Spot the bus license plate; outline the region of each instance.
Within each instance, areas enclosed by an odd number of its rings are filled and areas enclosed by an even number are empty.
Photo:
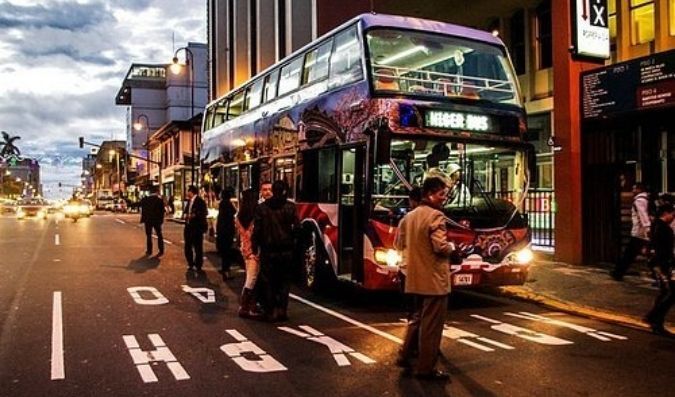
[[[454,276],[454,285],[472,285],[473,281],[473,275],[471,274],[459,274]]]

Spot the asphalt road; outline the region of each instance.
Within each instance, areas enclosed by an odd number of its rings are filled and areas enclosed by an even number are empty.
[[[238,295],[243,281],[243,274],[224,284],[216,272],[214,253],[207,253],[206,278],[187,277],[182,256],[182,227],[174,223],[166,223],[167,255],[160,260],[144,258],[144,235],[136,216],[99,214],[76,223],[60,219],[18,221],[8,216],[0,217],[0,396],[449,396],[647,396],[672,394],[675,369],[675,341],[636,330],[546,310],[535,305],[477,294],[452,295],[441,363],[452,374],[451,384],[423,382],[403,375],[393,364],[405,329],[401,297],[388,293],[366,293],[343,285],[325,296],[294,289],[287,323],[271,324],[240,319],[236,315]]]

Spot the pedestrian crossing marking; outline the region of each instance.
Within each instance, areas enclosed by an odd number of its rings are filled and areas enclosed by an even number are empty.
[[[278,329],[288,333],[323,345],[327,347],[338,365],[339,366],[350,366],[351,364],[347,356],[348,355],[366,364],[374,364],[376,361],[365,355],[356,351],[352,348],[330,337],[307,325],[301,325],[297,327],[303,330],[301,331],[288,327],[278,327]]]
[[[145,351],[141,350],[138,340],[132,335],[124,335],[123,339],[128,349],[134,363],[144,383],[152,383],[159,381],[153,370],[150,364],[158,362],[164,362],[176,380],[186,380],[191,378],[183,367],[178,361],[171,351],[166,345],[159,334],[148,334],[148,338],[156,349],[149,351]]]
[[[604,332],[591,328],[543,316],[527,312],[519,312],[518,314],[509,312],[504,312],[505,315],[517,318],[540,322],[561,327],[570,329],[587,335],[604,342],[610,341],[613,339],[622,340],[626,340],[629,338],[622,336]]]
[[[556,346],[573,344],[574,342],[521,327],[506,323],[486,317],[474,314],[472,314],[471,317],[491,323],[490,328],[496,331],[521,338],[526,340],[545,345],[549,345]]]
[[[443,336],[449,339],[455,340],[458,342],[486,352],[491,352],[496,350],[483,344],[477,343],[477,341],[485,343],[502,349],[509,350],[515,349],[514,347],[488,338],[482,337],[478,335],[452,326],[444,325]]]

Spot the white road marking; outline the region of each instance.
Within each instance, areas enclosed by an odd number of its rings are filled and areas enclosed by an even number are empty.
[[[248,372],[262,373],[283,371],[287,371],[288,369],[267,353],[236,330],[229,329],[225,331],[238,342],[221,345],[220,349],[234,361],[239,367]],[[249,357],[254,355],[257,357],[248,358],[244,356],[244,352]]]
[[[187,285],[182,285],[182,290],[185,292],[190,294],[196,298],[203,303],[216,303],[215,297],[215,293],[212,289],[204,287],[193,288]]]
[[[351,364],[347,356],[348,355],[366,364],[374,364],[376,361],[363,354],[356,351],[352,348],[330,337],[307,325],[300,325],[299,328],[306,332],[304,332],[288,327],[278,327],[278,329],[297,336],[323,345],[327,347],[335,360],[338,366],[350,366]]]
[[[443,336],[450,339],[455,340],[459,343],[461,343],[483,351],[490,352],[494,351],[494,349],[477,342],[478,341],[506,350],[511,350],[515,349],[514,347],[488,338],[482,337],[478,335],[458,328],[444,325]]]
[[[141,286],[139,287],[133,287],[127,288],[128,292],[136,303],[142,305],[162,305],[170,302],[169,300],[160,293],[156,288],[152,287]],[[153,295],[155,298],[148,299],[141,297],[140,292],[146,292]]]
[[[629,338],[623,336],[611,334],[607,334],[601,331],[567,322],[561,320],[553,319],[543,316],[527,312],[521,312],[517,313],[504,312],[505,315],[517,318],[545,323],[570,329],[587,335],[604,342],[611,341],[613,338],[621,340],[625,340]]]
[[[403,340],[395,336],[358,321],[347,316],[312,302],[294,294],[289,294],[289,297],[300,302],[325,313],[349,323],[382,337],[391,341],[398,344],[403,344]]]
[[[163,239],[164,242],[169,245],[173,245],[174,244],[170,241],[165,239]]]
[[[51,379],[54,380],[65,379],[64,357],[63,338],[62,298],[62,294],[60,290],[53,293],[53,307],[52,330],[51,372]]]
[[[60,245],[60,238],[59,234],[55,234],[54,239],[55,245]]]
[[[149,363],[164,362],[176,380],[183,380],[190,379],[190,377],[183,367],[163,341],[159,334],[148,334],[148,338],[156,349],[152,351],[142,351],[137,340],[134,335],[124,335],[123,339],[142,379],[146,384],[159,381]]]
[[[566,345],[573,344],[573,342],[564,339],[541,333],[528,329],[505,323],[483,316],[472,314],[471,317],[485,321],[493,324],[490,328],[496,331],[521,338],[533,342],[546,345]]]
[[[115,221],[121,224],[126,224],[126,222],[118,218],[116,218]]]

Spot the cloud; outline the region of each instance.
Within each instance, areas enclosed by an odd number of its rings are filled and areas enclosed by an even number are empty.
[[[110,14],[102,3],[93,3],[83,4],[75,2],[56,2],[52,1],[45,5],[41,4],[24,6],[7,3],[0,4],[0,28],[42,28],[47,27],[72,31],[82,30],[90,28],[112,18]]]

